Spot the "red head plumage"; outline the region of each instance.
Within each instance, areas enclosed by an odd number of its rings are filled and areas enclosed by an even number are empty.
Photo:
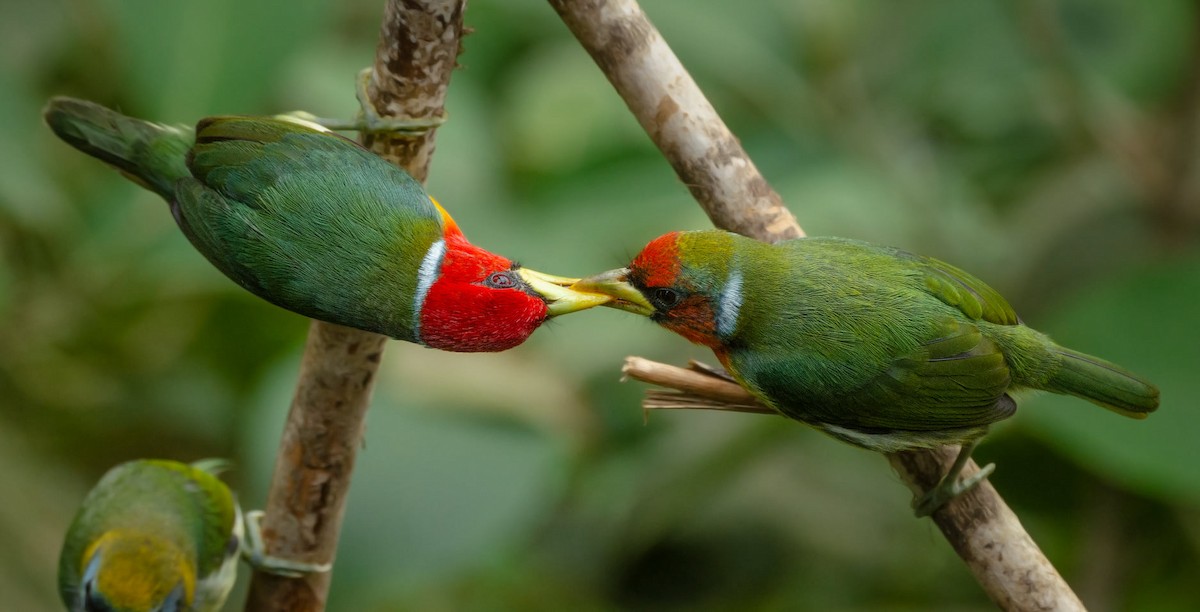
[[[452,222],[447,225],[445,237],[446,252],[436,281],[431,285],[420,311],[421,341],[429,347],[462,352],[488,352],[505,350],[521,344],[548,318],[548,308],[545,299],[531,290],[518,273],[518,267],[510,260],[471,244]]]
[[[696,233],[671,232],[654,239],[634,258],[629,267],[629,282],[641,292],[656,310],[650,317],[660,324],[693,342],[717,349],[724,345],[717,328],[717,303],[721,295],[712,291],[716,285],[699,280],[712,276],[712,267],[716,265],[724,273],[728,258],[727,239],[719,235],[716,241],[696,242]]]
[[[679,242],[680,232],[671,232],[654,239],[636,256],[630,266],[631,273],[635,276],[638,284],[644,287],[669,287],[674,285],[678,279],[681,265],[679,249]]]

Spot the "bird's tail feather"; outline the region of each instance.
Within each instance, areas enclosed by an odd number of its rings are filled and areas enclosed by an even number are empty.
[[[111,165],[136,182],[170,200],[177,180],[189,175],[186,163],[186,155],[194,140],[193,131],[182,127],[161,125],[122,115],[92,102],[66,97],[55,97],[50,100],[43,112],[44,119],[57,136],[72,146]]]
[[[1085,399],[1103,407],[1128,417],[1142,419],[1159,406],[1159,390],[1155,386],[1134,374],[1116,365],[1095,357],[1057,346],[1056,350],[1062,357],[1060,367],[1049,380],[1046,390],[1073,395]]]

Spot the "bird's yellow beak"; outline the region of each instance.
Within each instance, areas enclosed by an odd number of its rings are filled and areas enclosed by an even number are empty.
[[[656,310],[638,289],[628,282],[629,268],[621,268],[612,270],[583,279],[570,286],[572,290],[592,295],[598,294],[608,296],[611,301],[607,302],[608,306],[643,316],[651,316]]]
[[[593,293],[581,291],[572,287],[580,279],[555,276],[539,272],[522,267],[515,271],[529,287],[547,302],[548,315],[552,317],[590,308],[610,302],[614,297],[601,293]]]

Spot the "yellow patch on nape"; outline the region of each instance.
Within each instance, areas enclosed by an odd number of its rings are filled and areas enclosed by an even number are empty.
[[[183,603],[190,605],[193,600],[196,578],[196,570],[193,560],[173,542],[146,532],[130,530],[111,530],[105,533],[86,549],[83,558],[83,567],[87,568],[98,554],[94,583],[94,589],[116,608],[132,610],[152,610],[158,608],[171,591],[182,583],[184,590]]]
[[[450,234],[452,231],[461,233],[456,223],[449,213],[444,209],[436,199],[429,195],[430,200],[440,214],[442,218],[445,229],[444,234]]]

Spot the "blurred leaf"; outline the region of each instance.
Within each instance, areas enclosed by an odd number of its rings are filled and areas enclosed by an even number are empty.
[[[128,98],[139,102],[138,109],[149,116],[167,120],[193,121],[204,114],[261,112],[264,99],[273,86],[281,80],[280,68],[284,59],[318,35],[329,4],[321,2],[289,2],[285,0],[269,0],[246,3],[229,0],[208,0],[204,2],[162,2],[155,0],[106,0],[117,20],[121,64],[129,81]]]
[[[635,120],[619,102],[619,98],[598,72],[591,60],[578,45],[570,41],[546,42],[516,66],[504,92],[504,111],[499,117],[507,145],[504,150],[508,161],[518,168],[543,172],[562,172],[578,169],[589,156],[607,152],[625,143],[646,141]]]
[[[1092,72],[1102,76],[1135,99],[1148,99],[1169,94],[1189,69],[1185,59],[1197,33],[1194,28],[1197,6],[1191,0],[1159,0],[1143,3],[1132,3],[1122,0],[1059,0],[1058,7],[1063,29],[1075,47],[1074,58]]]
[[[0,472],[0,487],[14,495],[10,503],[0,504],[0,537],[5,543],[0,549],[0,591],[5,608],[15,610],[45,610],[60,609],[55,578],[60,548],[65,534],[88,485],[58,461],[39,452],[9,430],[0,428],[0,460],[6,468]]]
[[[470,572],[490,562],[498,552],[514,546],[549,509],[562,460],[556,441],[524,427],[496,427],[494,422],[471,417],[471,404],[458,405],[444,396],[455,391],[436,380],[431,390],[428,373],[409,371],[392,373],[377,389],[368,424],[364,448],[359,453],[339,548],[339,577],[331,595],[333,609],[366,609],[425,584],[450,581],[455,573]],[[259,395],[261,409],[243,433],[246,448],[255,454],[245,461],[241,476],[247,479],[245,499],[254,504],[265,498],[265,486],[298,364],[290,360],[269,377]],[[384,366],[409,352],[428,355],[429,349],[391,344]],[[459,393],[476,394],[488,386],[467,389],[458,381]],[[465,367],[461,360],[474,356],[442,354]],[[527,389],[513,388],[514,393],[537,393],[539,386]]]
[[[43,150],[49,141],[47,131],[41,119],[41,109],[45,101],[28,88],[28,83],[16,79],[11,74],[0,72],[0,116],[9,119],[0,121],[0,159],[4,160],[4,180],[0,181],[0,238],[8,224],[46,230],[67,217],[68,202],[54,179],[53,172],[41,163]],[[60,145],[51,144],[56,150]]]
[[[895,22],[882,17],[896,18],[902,12],[915,29],[905,32],[906,38],[890,37],[876,52],[876,68],[891,70],[877,76],[889,87],[886,93],[898,94],[932,116],[934,120],[966,138],[997,136],[1028,120],[1029,93],[1022,83],[1029,78],[1030,62],[1020,43],[1014,22],[1001,3],[978,0],[955,2],[926,2],[908,6],[891,4],[875,25],[884,28]],[[903,43],[901,54],[888,58],[889,51],[897,51],[897,43]]]
[[[1163,406],[1142,423],[1099,409],[1079,399],[1044,394],[1032,400],[1017,419],[1091,469],[1105,474],[1132,488],[1167,499],[1181,497],[1200,504],[1200,480],[1196,476],[1195,440],[1200,439],[1200,411],[1193,409],[1200,394],[1200,379],[1195,370],[1200,361],[1200,323],[1195,316],[1200,297],[1200,258],[1194,256],[1146,270],[1123,275],[1065,302],[1044,324],[1034,324],[1064,345],[1096,355],[1122,365],[1160,386]]]

